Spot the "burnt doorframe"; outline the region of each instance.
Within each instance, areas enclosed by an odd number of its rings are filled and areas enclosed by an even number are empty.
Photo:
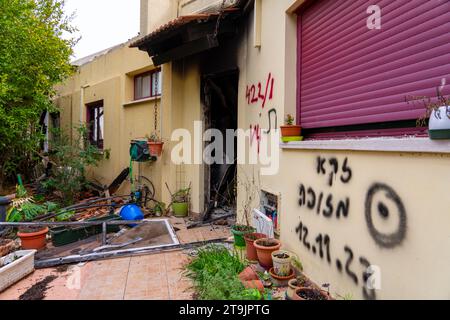
[[[239,70],[235,68],[220,72],[201,75],[201,95],[204,131],[213,128],[221,130],[225,139],[224,124],[218,126],[215,122],[219,118],[222,120],[228,117],[226,129],[238,130],[238,97],[239,75]],[[205,208],[215,209],[217,204],[212,202],[216,199],[214,188],[214,184],[220,184],[225,173],[220,176],[212,177],[214,171],[213,166],[224,166],[219,170],[226,170],[228,176],[233,177],[235,185],[237,181],[237,144],[235,139],[234,165],[214,165],[204,164],[204,198]],[[236,208],[236,198],[232,204],[232,209]],[[204,148],[206,148],[210,142],[204,142]],[[226,153],[226,140],[224,140],[224,150]],[[218,204],[222,203],[222,199],[218,199]],[[224,180],[229,184],[229,178]],[[228,113],[221,113],[229,109]],[[218,93],[219,89],[222,94]]]

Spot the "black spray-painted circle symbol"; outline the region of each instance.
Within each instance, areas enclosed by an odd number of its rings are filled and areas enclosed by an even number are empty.
[[[383,248],[393,248],[401,244],[406,237],[407,221],[406,210],[401,199],[394,189],[385,184],[380,183],[376,183],[368,191],[365,204],[365,215],[368,228],[371,235],[378,245]],[[398,225],[393,233],[387,233],[376,228],[374,222],[374,214],[378,214],[381,219],[385,221],[393,220],[392,214],[398,214]],[[389,210],[389,201],[391,201],[397,212],[391,212],[394,210]],[[384,197],[378,203],[374,203],[379,197]]]

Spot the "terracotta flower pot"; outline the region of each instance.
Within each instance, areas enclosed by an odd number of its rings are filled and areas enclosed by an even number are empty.
[[[50,229],[46,228],[36,232],[18,232],[18,236],[20,237],[21,241],[21,245],[24,250],[38,250],[42,249],[46,247],[46,236],[49,230]]]
[[[261,266],[265,268],[265,269],[269,269],[273,267],[272,252],[279,250],[281,246],[281,242],[277,239],[263,238],[264,239],[259,239],[254,242],[254,245],[257,251],[258,260]]]
[[[164,143],[165,142],[151,142],[149,141],[148,143],[150,155],[152,156],[156,156],[160,157],[162,155],[162,151]]]
[[[282,137],[286,137],[301,136],[301,126],[295,125],[292,125],[288,126],[281,126],[280,128]]]
[[[287,296],[289,300],[293,300],[294,299],[295,291],[298,289],[303,288],[307,288],[314,287],[314,285],[309,280],[305,279],[300,283],[299,282],[298,278],[294,278],[296,279],[291,279],[288,283],[288,285]]]
[[[295,274],[293,270],[291,270],[290,274],[286,276],[281,276],[277,275],[274,268],[269,269],[269,273],[273,280],[275,285],[281,287],[283,287],[287,285],[289,280],[293,279],[295,276]]]
[[[6,256],[7,255],[14,250],[14,242],[13,240],[5,239],[6,240],[0,239],[0,257]]]
[[[265,289],[263,284],[261,280],[250,280],[252,281],[247,281],[243,282],[245,288],[248,289],[257,289],[259,292],[263,294],[265,291]]]
[[[245,281],[258,280],[260,280],[259,279],[255,271],[251,267],[247,267],[246,269],[239,274],[239,279],[244,283]]]
[[[250,261],[258,261],[258,258],[256,249],[254,245],[254,241],[259,239],[266,238],[267,238],[267,235],[260,233],[251,233],[244,236],[244,239],[246,243],[246,251],[247,259]]]
[[[294,293],[293,300],[298,300],[302,301],[307,300],[332,300],[328,293],[322,290],[310,287],[306,288],[302,287],[304,288],[297,288]]]

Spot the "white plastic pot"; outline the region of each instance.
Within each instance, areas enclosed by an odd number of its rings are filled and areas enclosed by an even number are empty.
[[[34,271],[34,257],[37,250],[23,250],[21,251],[17,251],[6,256],[0,259],[0,268],[0,292],[17,282],[28,275]]]
[[[450,106],[443,106],[438,109],[433,111],[430,116],[429,127],[429,134],[431,139],[450,139]]]

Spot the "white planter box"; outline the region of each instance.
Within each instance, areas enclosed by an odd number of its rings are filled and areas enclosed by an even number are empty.
[[[7,288],[20,280],[34,271],[34,257],[37,250],[25,250],[21,251],[17,251],[6,256],[0,259],[0,268],[0,292],[4,291]],[[4,266],[3,265],[8,262],[12,262]],[[14,259],[19,258],[16,260]]]

